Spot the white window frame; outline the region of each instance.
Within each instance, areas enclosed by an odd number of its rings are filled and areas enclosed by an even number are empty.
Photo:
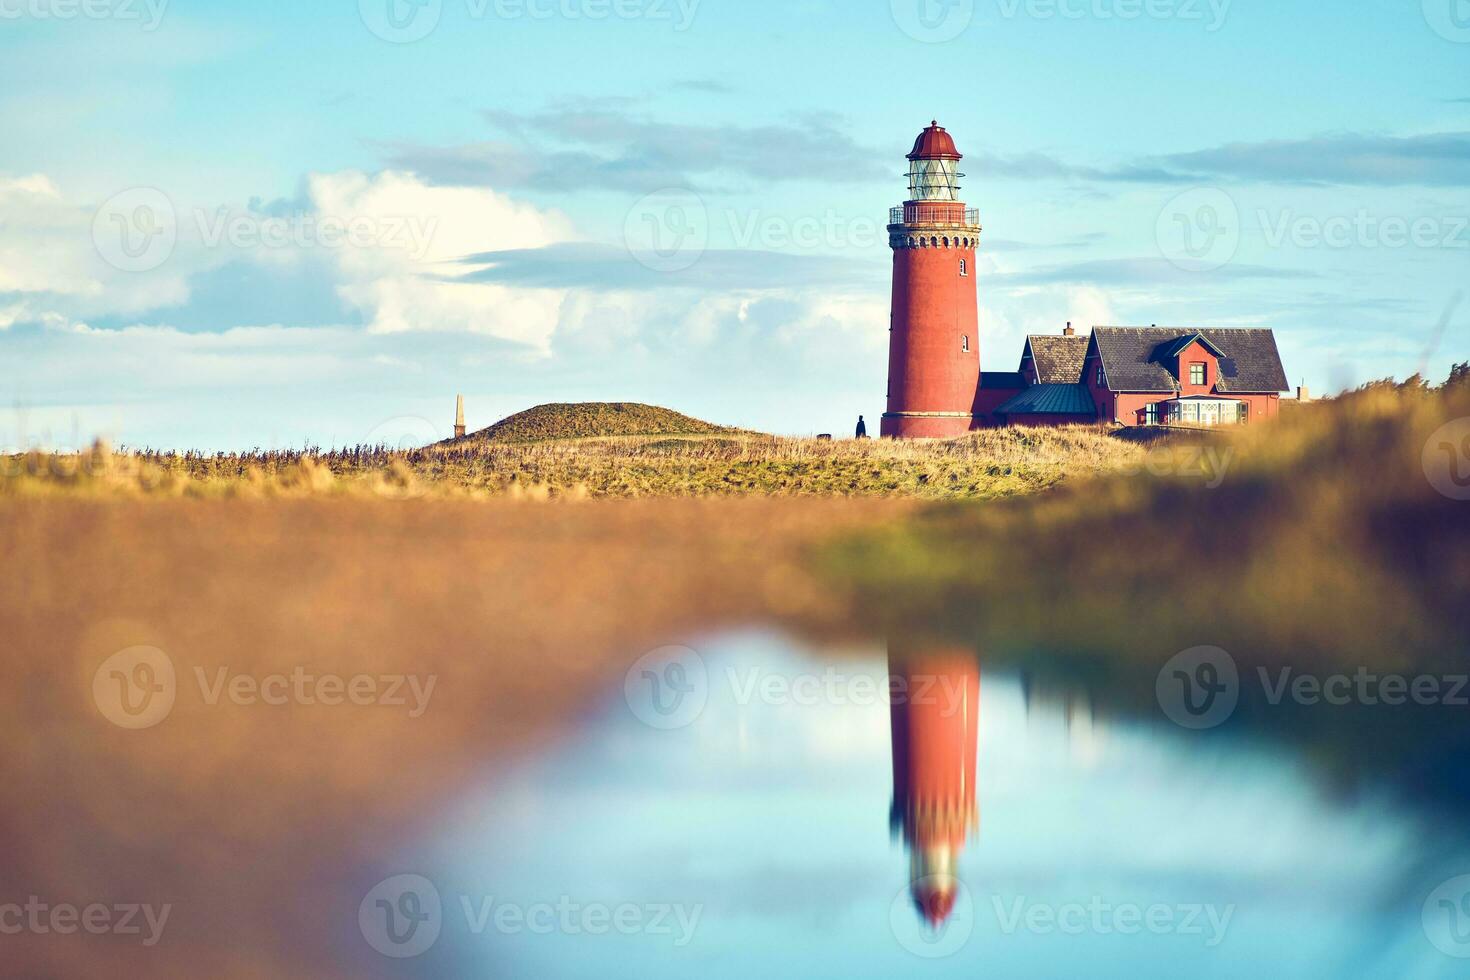
[[[960,273],[961,277],[968,277],[968,272],[967,259],[963,258],[959,259]]]

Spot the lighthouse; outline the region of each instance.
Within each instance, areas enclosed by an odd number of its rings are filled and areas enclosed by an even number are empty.
[[[958,862],[961,852],[978,823],[976,784],[980,669],[974,652],[960,648],[889,646],[893,791],[890,825],[902,837],[910,856],[910,892],[917,911],[931,927],[940,927],[953,912],[959,888]]]
[[[968,209],[960,198],[960,155],[952,137],[934,121],[917,139],[908,158],[909,199],[891,211],[888,230],[893,259],[893,275],[887,404],[880,431],[887,438],[958,437],[976,426],[976,405],[980,376],[975,256],[981,230],[976,209]]]

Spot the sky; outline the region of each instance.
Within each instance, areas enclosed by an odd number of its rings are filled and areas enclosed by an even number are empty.
[[[845,430],[884,411],[890,267],[884,224],[905,195],[904,155],[931,118],[949,128],[964,156],[964,196],[984,224],[978,270],[983,367],[1013,371],[1026,335],[1113,324],[1274,328],[1290,380],[1321,392],[1419,370],[1441,379],[1470,349],[1470,0],[1368,0],[1328,6],[1302,0],[326,0],[0,0],[0,445],[80,446],[99,434],[124,445],[220,450],[430,440],[448,435],[461,392],[474,429],[543,401],[627,400],[661,404],[717,422],[795,434]]]

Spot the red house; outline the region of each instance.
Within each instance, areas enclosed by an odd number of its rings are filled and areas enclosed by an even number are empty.
[[[1027,341],[1017,373],[981,372],[975,427],[1012,424],[1041,425],[1096,422],[1126,426],[1169,424],[1191,426],[1233,425],[1272,418],[1278,414],[1280,394],[1289,387],[1272,330],[1177,327],[1096,327],[1089,337],[1076,336],[1070,325],[1061,336],[1032,335]]]

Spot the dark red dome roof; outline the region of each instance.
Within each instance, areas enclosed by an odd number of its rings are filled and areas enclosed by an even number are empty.
[[[963,156],[957,151],[954,141],[944,128],[934,121],[917,138],[912,151],[908,156],[908,160],[925,159],[936,159],[959,160]]]

